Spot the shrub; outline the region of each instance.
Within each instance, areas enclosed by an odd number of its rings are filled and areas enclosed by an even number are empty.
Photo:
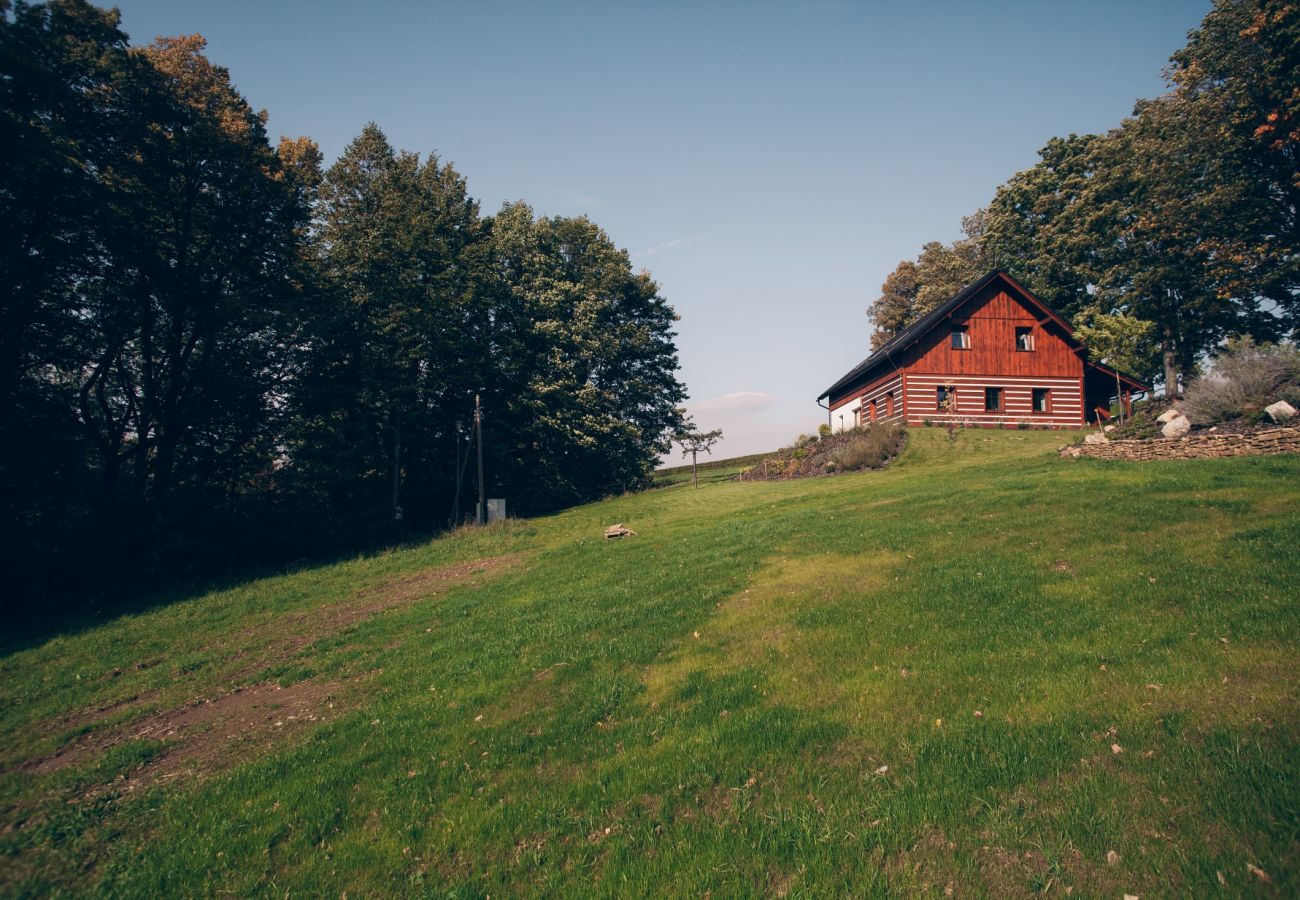
[[[835,449],[832,460],[837,470],[849,471],[879,468],[900,451],[905,435],[904,429],[893,423],[883,423],[855,430],[841,446]]]
[[[1148,412],[1136,412],[1123,424],[1118,426],[1107,435],[1113,440],[1138,439],[1143,440],[1155,438],[1161,436],[1161,427]]]
[[[1186,389],[1183,407],[1184,414],[1193,422],[1206,424],[1237,419],[1256,419],[1261,409],[1280,397],[1294,393],[1300,382],[1300,351],[1289,345],[1257,345],[1247,339],[1230,343],[1215,359],[1211,372],[1193,380]]]
[[[820,438],[824,438],[832,434],[832,427],[827,423],[823,423],[818,426],[818,434]]]

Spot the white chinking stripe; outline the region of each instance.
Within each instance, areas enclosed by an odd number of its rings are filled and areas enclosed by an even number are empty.
[[[908,374],[907,381],[911,419],[918,420],[946,415],[942,410],[928,408],[935,402],[928,394],[941,386],[951,386],[957,394],[957,417],[990,424],[1017,424],[1023,421],[1033,424],[1058,425],[1078,425],[1082,416],[1083,405],[1078,378],[1056,376],[1013,376],[973,375],[953,376]],[[984,390],[988,387],[1004,388],[1003,409],[994,412],[983,410]],[[1032,391],[1036,388],[1047,388],[1051,393],[1052,412],[1048,413],[1034,412],[1032,408]]]
[[[866,411],[871,400],[877,400],[877,421],[898,421],[902,419],[903,400],[902,395],[902,379],[901,374],[897,374],[892,378],[879,384],[860,396],[858,401],[860,409]],[[894,412],[892,416],[885,414],[885,396],[892,391],[894,395]],[[865,411],[861,418],[864,422],[870,417]]]

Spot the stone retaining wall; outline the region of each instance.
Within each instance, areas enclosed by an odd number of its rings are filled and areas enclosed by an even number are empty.
[[[1119,440],[1102,443],[1066,446],[1061,449],[1061,456],[1076,458],[1084,456],[1095,458],[1139,461],[1161,459],[1215,458],[1248,455],[1263,455],[1283,453],[1300,453],[1300,427],[1284,427],[1244,434],[1193,433],[1179,439]]]

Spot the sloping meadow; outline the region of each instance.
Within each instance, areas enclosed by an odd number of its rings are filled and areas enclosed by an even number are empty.
[[[161,607],[10,653],[0,662],[0,851],[5,892],[454,894],[806,894],[1102,895],[1295,894],[1300,887],[1295,838],[1300,797],[1298,732],[1300,456],[1130,464],[1056,458],[1059,434],[971,431],[951,443],[940,430],[913,429],[906,452],[884,471],[778,483],[727,483],[623,497],[542,519],[463,531],[423,547],[268,579]],[[639,536],[606,542],[602,530],[624,522]]]

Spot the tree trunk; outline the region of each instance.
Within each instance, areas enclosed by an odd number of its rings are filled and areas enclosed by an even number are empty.
[[[1163,326],[1162,353],[1166,399],[1172,400],[1181,396],[1179,389],[1179,374],[1180,368],[1177,342],[1173,325],[1167,321]]]
[[[1125,422],[1126,412],[1124,396],[1122,389],[1121,381],[1118,369],[1115,370],[1116,377],[1117,399],[1119,414],[1119,420],[1121,425]]]
[[[692,484],[698,488],[697,461],[697,452],[692,449]]]

